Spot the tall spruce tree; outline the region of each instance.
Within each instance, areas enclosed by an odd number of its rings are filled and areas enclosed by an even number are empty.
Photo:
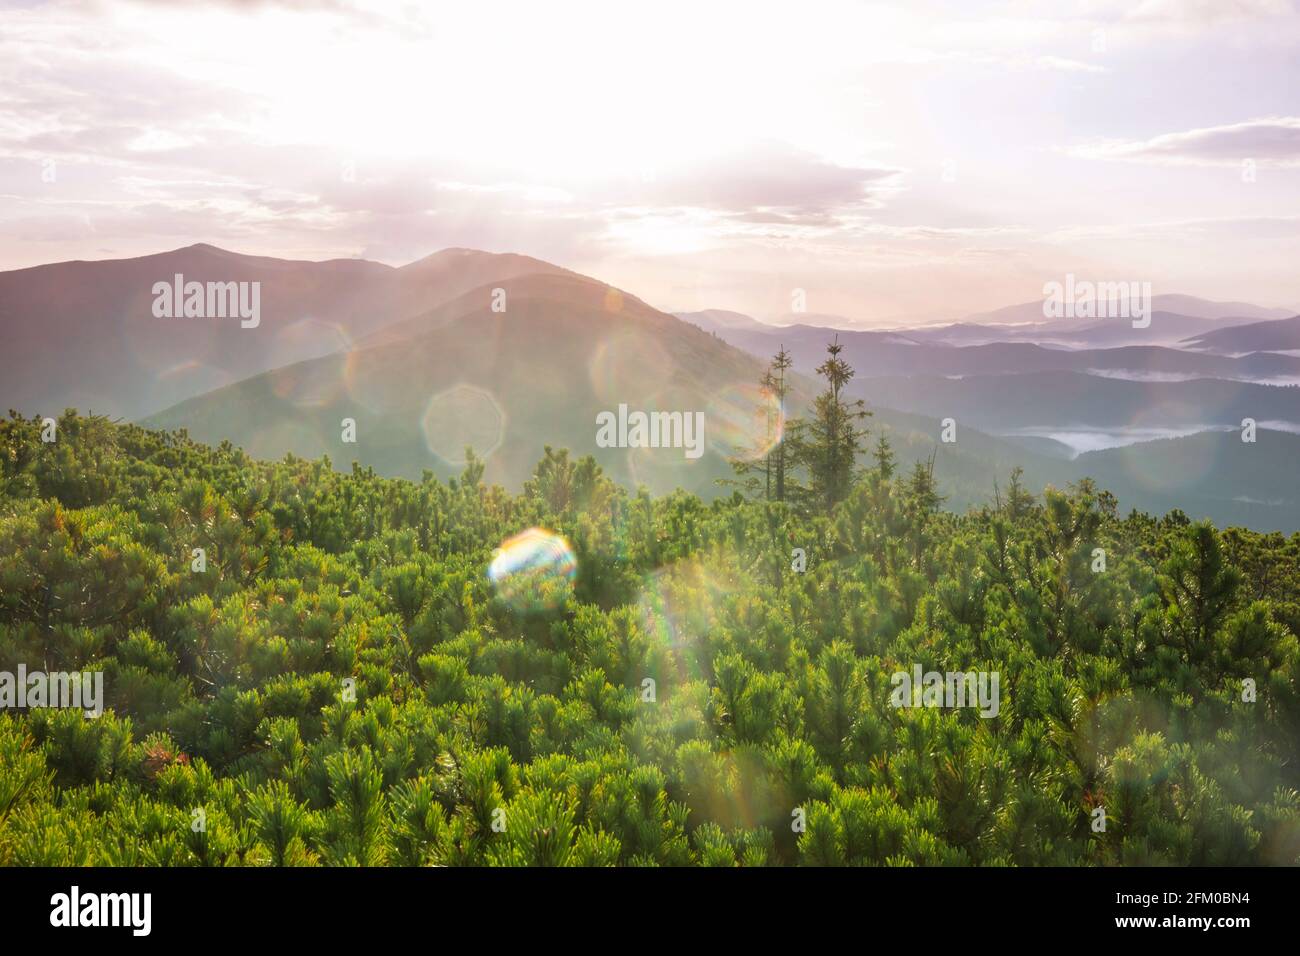
[[[762,406],[759,413],[763,420],[762,434],[751,453],[732,457],[729,462],[740,480],[722,480],[722,484],[739,485],[753,497],[758,497],[761,483],[761,495],[764,500],[786,501],[788,489],[792,483],[791,460],[788,446],[800,423],[786,419],[786,400],[789,387],[785,375],[792,365],[792,359],[782,345],[760,379]]]
[[[891,480],[896,469],[896,456],[887,435],[882,430],[872,451],[875,466],[875,470],[882,482],[887,482]]]
[[[871,415],[862,399],[846,399],[844,391],[855,370],[840,356],[843,349],[837,338],[827,346],[828,357],[815,371],[826,380],[826,389],[815,399],[811,416],[798,442],[799,457],[809,472],[811,501],[815,508],[827,513],[847,497],[854,481],[857,457],[863,449],[863,440],[869,431],[858,424]]]
[[[786,400],[788,392],[785,373],[792,367],[792,358],[782,345],[772,360],[768,373],[774,407],[769,407],[769,414],[777,416],[774,424],[779,433],[775,435],[775,444],[768,456],[773,484],[773,494],[768,497],[778,501],[786,501],[786,486],[788,475],[788,446],[784,438],[794,424],[786,420]]]

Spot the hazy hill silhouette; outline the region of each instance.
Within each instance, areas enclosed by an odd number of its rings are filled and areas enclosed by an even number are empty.
[[[529,275],[486,285],[420,315],[392,324],[361,341],[355,350],[278,369],[182,403],[148,419],[146,424],[187,428],[193,436],[212,441],[229,439],[263,455],[278,456],[286,450],[344,460],[355,457],[388,473],[418,476],[425,467],[442,474],[458,472],[466,443],[488,459],[488,478],[516,486],[528,475],[548,444],[595,456],[617,479],[665,490],[678,486],[706,490],[731,471],[720,451],[725,434],[708,435],[710,446],[697,461],[674,449],[638,450],[596,447],[596,414],[626,405],[632,410],[753,414],[755,389],[763,362],[614,288],[574,274]],[[360,438],[355,446],[341,443],[340,420],[355,417]],[[504,312],[493,311],[495,288],[505,290]]]
[[[65,262],[0,273],[0,329],[6,346],[0,350],[0,406],[34,414],[55,414],[67,406],[130,418],[160,410],[182,399],[284,364],[337,351],[385,324],[421,312],[487,282],[532,273],[565,271],[530,257],[450,249],[399,268],[354,258],[315,262],[242,255],[202,243],[175,250],[131,259]],[[188,282],[260,282],[260,325],[242,329],[237,318],[155,318],[153,285],[172,281],[177,273]]]
[[[1202,349],[1222,353],[1241,353],[1274,350],[1300,350],[1300,315],[1289,318],[1248,324],[1204,333],[1188,339],[1182,344],[1188,348]]]

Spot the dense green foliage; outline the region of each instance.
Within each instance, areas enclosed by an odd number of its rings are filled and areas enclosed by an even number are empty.
[[[924,473],[894,476],[886,454],[862,472],[829,513],[803,514],[783,502],[627,494],[590,462],[549,450],[521,495],[484,485],[479,462],[454,481],[385,479],[359,467],[340,474],[325,460],[254,461],[237,449],[67,413],[52,444],[41,443],[38,420],[0,422],[0,669],[103,670],[108,710],[98,720],[55,708],[0,715],[0,864],[409,864],[771,865],[786,864],[1293,864],[1300,861],[1300,567],[1300,540],[1116,512],[1113,498],[1086,484],[1037,499],[1020,490],[964,515],[945,513]],[[496,546],[527,527],[550,528],[570,541],[578,569],[553,606],[525,611],[503,599],[485,573]],[[974,710],[890,706],[891,674],[912,669],[1000,672],[1001,711],[987,720]],[[191,571],[192,549],[206,550],[206,571]],[[794,570],[793,549],[806,551],[806,571]]]

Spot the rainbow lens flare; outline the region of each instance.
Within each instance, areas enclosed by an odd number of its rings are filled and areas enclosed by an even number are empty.
[[[725,387],[710,398],[706,411],[708,444],[718,453],[727,457],[758,460],[770,453],[783,438],[785,423],[784,411],[774,393],[755,384],[736,384]]]
[[[577,568],[577,562],[570,545],[563,537],[541,528],[531,528],[506,540],[495,553],[488,569],[488,576],[496,588],[499,597],[512,609],[521,612],[544,611],[560,606],[572,592],[572,584]]]

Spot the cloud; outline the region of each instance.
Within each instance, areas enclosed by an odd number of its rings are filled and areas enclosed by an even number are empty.
[[[725,155],[693,159],[689,167],[647,172],[638,183],[616,183],[597,193],[607,204],[708,210],[738,221],[813,224],[829,223],[836,214],[880,206],[884,195],[901,188],[898,181],[904,170],[884,165],[843,165],[779,142],[762,142]]]
[[[1292,0],[1144,0],[1130,9],[1125,15],[1125,19],[1136,22],[1145,22],[1213,25],[1227,21],[1292,16],[1297,12]]]
[[[1049,231],[1040,235],[1039,240],[1046,243],[1062,244],[1075,242],[1082,239],[1139,240],[1162,244],[1199,237],[1221,240],[1279,240],[1293,242],[1300,233],[1300,216],[1277,215],[1179,219],[1154,222],[1128,222],[1070,226]]]
[[[1279,166],[1300,165],[1300,117],[1268,117],[1232,124],[1164,134],[1146,140],[1132,141],[1111,141],[1081,146],[1070,150],[1070,154],[1085,158],[1141,162],[1166,165],[1233,166],[1249,159],[1260,165]]]

